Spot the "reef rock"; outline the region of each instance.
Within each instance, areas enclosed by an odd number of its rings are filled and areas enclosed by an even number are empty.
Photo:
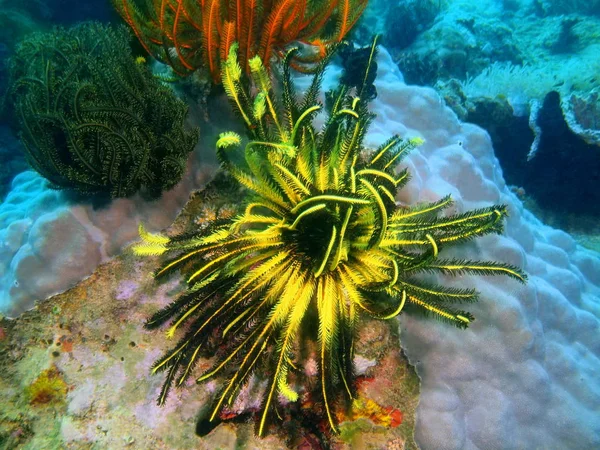
[[[600,100],[598,90],[586,93],[575,93],[562,98],[561,105],[566,122],[572,132],[579,136],[588,144],[600,147]]]
[[[205,419],[217,386],[215,382],[196,385],[193,380],[212,365],[208,359],[200,362],[191,383],[171,392],[164,406],[156,405],[164,374],[151,375],[151,365],[172,344],[161,331],[144,329],[143,324],[150,315],[170,302],[181,286],[177,275],[165,284],[157,284],[150,273],[158,267],[158,259],[139,260],[130,251],[99,267],[89,278],[67,292],[44,301],[15,320],[0,319],[0,440],[0,448],[58,448],[205,449],[276,449],[291,448],[314,449],[333,448],[340,449],[417,449],[413,436],[419,385],[418,377],[401,352],[396,328],[391,322],[373,321],[363,324],[356,347],[356,364],[358,380],[357,398],[352,411],[340,416],[340,436],[332,436],[327,431],[325,416],[312,401],[308,392],[302,396],[297,407],[279,406],[280,414],[286,417],[285,424],[272,426],[266,439],[255,438],[251,417],[261,408],[249,388],[242,391],[234,404],[221,415],[222,423],[209,433],[199,437],[201,419]],[[194,195],[173,227],[179,229],[201,221],[210,205],[205,198],[216,199],[220,193],[214,189],[208,194]],[[309,360],[303,371],[312,386],[318,386],[317,361]]]
[[[96,208],[90,203],[73,203],[62,193],[48,189],[46,181],[34,172],[27,171],[15,176],[11,189],[0,208],[0,313],[6,316],[14,317],[32,307],[36,301],[65,290],[92,273],[99,263],[119,253],[125,245],[137,237],[137,227],[140,222],[146,223],[154,230],[164,229],[173,220],[185,203],[191,190],[200,186],[211,178],[211,169],[199,167],[195,161],[190,160],[186,180],[154,202],[145,201],[138,197],[118,200],[105,207]]]
[[[600,365],[600,255],[578,245],[570,235],[542,224],[507,187],[488,134],[477,126],[460,122],[433,89],[405,85],[389,54],[382,49],[378,58],[377,98],[371,103],[377,116],[367,137],[368,144],[378,145],[392,133],[425,139],[425,144],[412,152],[405,161],[413,178],[402,191],[400,201],[407,203],[436,200],[450,192],[461,211],[495,203],[507,203],[510,213],[503,236],[489,236],[476,240],[451,256],[499,260],[523,267],[530,277],[525,287],[509,280],[464,277],[460,279],[446,278],[438,281],[456,287],[476,287],[482,294],[479,303],[470,308],[477,320],[465,332],[428,320],[402,315],[400,321],[402,346],[421,378],[421,399],[417,412],[416,441],[422,450],[552,448],[576,449],[600,447],[600,393],[596,380]]]
[[[119,254],[125,246],[137,238],[140,221],[152,231],[162,230],[171,224],[188,200],[190,192],[203,186],[212,179],[217,168],[214,152],[214,132],[211,123],[220,123],[223,117],[215,115],[210,123],[204,118],[205,111],[191,104],[190,119],[197,123],[203,122],[203,132],[200,142],[188,159],[186,173],[179,184],[155,201],[145,200],[139,195],[124,199],[117,199],[107,204],[97,204],[92,200],[77,198],[69,193],[49,189],[47,181],[35,172],[26,171],[16,175],[12,181],[11,188],[0,206],[0,314],[13,318],[34,306],[34,302],[64,291],[91,274],[98,265]]]
[[[464,255],[476,255],[481,258],[499,259],[523,267],[531,277],[527,285],[520,286],[509,280],[490,279],[446,280],[450,285],[464,287],[474,283],[483,296],[472,310],[477,319],[467,331],[461,332],[441,324],[403,315],[401,319],[402,345],[422,380],[420,404],[417,413],[416,439],[421,449],[444,449],[595,448],[600,446],[600,414],[596,406],[600,400],[596,374],[600,371],[600,345],[597,337],[600,330],[600,260],[598,254],[578,246],[569,234],[545,226],[523,207],[520,201],[506,186],[488,134],[476,126],[460,123],[432,89],[404,86],[394,77],[382,51],[376,106],[377,117],[369,137],[379,142],[390,132],[423,137],[426,143],[407,158],[413,178],[402,201],[410,202],[437,199],[450,192],[459,206],[469,209],[496,202],[507,203],[511,212],[504,236],[490,236],[476,241],[463,249]]]

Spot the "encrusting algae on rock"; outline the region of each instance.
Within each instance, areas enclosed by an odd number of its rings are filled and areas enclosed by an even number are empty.
[[[68,386],[62,378],[59,370],[54,365],[48,369],[44,370],[35,380],[32,384],[27,387],[25,391],[26,395],[29,399],[29,403],[33,406],[37,406],[51,404],[59,404],[65,402],[68,389]]]

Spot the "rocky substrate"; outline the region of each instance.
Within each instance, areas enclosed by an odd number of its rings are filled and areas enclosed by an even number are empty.
[[[252,448],[269,449],[295,448],[310,449],[416,449],[413,434],[419,387],[418,378],[401,351],[395,322],[370,321],[363,324],[357,340],[357,398],[352,408],[336,413],[342,421],[339,436],[331,435],[322,419],[318,402],[313,402],[308,388],[296,404],[278,407],[285,422],[273,424],[266,439],[255,438],[251,417],[258,411],[251,394],[242,395],[222,418],[223,422],[202,438],[196,432],[199,422],[205,417],[218,381],[197,385],[193,381],[181,389],[173,390],[164,407],[156,405],[164,374],[151,375],[151,364],[172,344],[161,331],[143,329],[144,322],[153,312],[167,304],[181,287],[177,276],[162,284],[156,283],[150,273],[158,267],[158,259],[141,259],[126,251],[123,255],[103,264],[89,277],[68,291],[40,303],[16,319],[0,320],[0,448],[30,449],[229,449]],[[219,207],[218,193],[210,190],[194,195],[170,231],[200,223]],[[317,384],[316,372],[308,360],[300,375],[310,384]],[[211,365],[204,360],[196,369],[198,375]]]

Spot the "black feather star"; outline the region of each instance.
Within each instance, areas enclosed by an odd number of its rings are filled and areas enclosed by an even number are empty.
[[[138,255],[171,255],[156,274],[158,278],[177,269],[184,273],[189,288],[170,305],[154,315],[147,324],[150,329],[171,322],[167,334],[170,339],[185,329],[176,345],[154,364],[154,372],[168,372],[159,402],[164,402],[170,385],[183,385],[201,355],[217,357],[213,366],[197,378],[198,383],[222,375],[227,377],[214,401],[209,420],[217,422],[223,405],[230,405],[253,373],[267,382],[262,409],[257,422],[257,435],[265,435],[270,412],[281,396],[290,402],[298,401],[298,387],[291,382],[296,351],[302,347],[301,330],[313,316],[318,319],[319,396],[332,431],[338,430],[331,402],[340,395],[354,396],[353,369],[354,339],[358,322],[366,315],[386,320],[398,316],[408,304],[463,329],[475,318],[469,313],[451,304],[477,301],[476,290],[451,288],[423,282],[419,275],[429,271],[444,274],[506,275],[524,283],[525,275],[517,268],[502,263],[445,259],[441,257],[443,249],[486,234],[502,232],[506,206],[493,206],[461,214],[443,214],[453,202],[448,196],[436,202],[409,207],[397,207],[396,194],[408,180],[407,170],[396,172],[399,161],[422,140],[393,137],[372,152],[361,146],[371,118],[359,91],[342,86],[335,93],[333,105],[323,130],[317,133],[311,121],[321,108],[316,99],[326,61],[319,68],[301,104],[297,103],[288,67],[293,51],[285,58],[281,105],[275,101],[269,78],[259,57],[250,62],[254,88],[242,88],[242,74],[233,45],[223,70],[223,86],[248,129],[249,140],[241,158],[233,157],[242,140],[236,133],[222,133],[216,147],[223,168],[250,192],[241,213],[228,223],[182,239],[147,233],[141,226],[142,241],[133,248]],[[374,59],[376,47],[374,42],[369,61]]]
[[[145,66],[134,61],[129,45],[130,35],[124,27],[114,28],[93,22],[84,23],[70,29],[56,28],[49,32],[33,34],[24,40],[11,60],[11,85],[7,98],[29,162],[33,168],[48,180],[53,188],[74,190],[85,195],[100,194],[114,198],[130,196],[141,191],[146,197],[155,198],[176,185],[185,172],[187,158],[198,140],[198,130],[187,130],[184,124],[188,106],[157,80]]]

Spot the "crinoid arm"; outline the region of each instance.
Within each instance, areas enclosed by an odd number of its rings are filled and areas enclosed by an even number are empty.
[[[301,42],[312,51],[295,53],[287,65],[303,71],[314,71],[319,63],[325,56],[329,47],[341,41],[359,19],[367,4],[367,0],[197,0],[111,0],[114,6],[147,52],[159,60],[171,66],[178,75],[187,75],[203,67],[216,83],[220,82],[223,67],[232,44],[236,42],[240,50],[243,62],[241,68],[246,74],[250,72],[249,62],[254,55],[259,55],[267,71],[274,56],[281,57],[286,54],[286,50],[293,42]]]

